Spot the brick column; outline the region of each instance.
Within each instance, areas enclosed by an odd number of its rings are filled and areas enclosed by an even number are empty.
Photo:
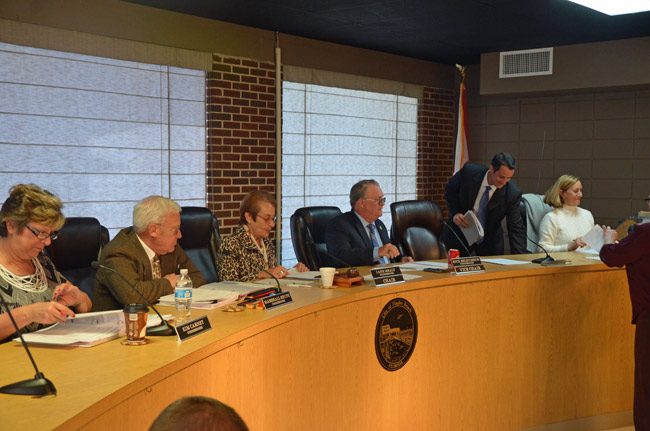
[[[275,114],[275,64],[246,59],[213,55],[213,70],[207,74],[207,147],[206,154],[207,170],[206,175],[207,205],[219,218],[221,235],[230,235],[238,222],[238,211],[240,203],[245,194],[253,190],[260,189],[275,193],[276,172]]]
[[[447,210],[444,198],[444,188],[452,174],[454,161],[456,117],[454,95],[453,91],[436,88],[425,87],[422,99],[419,103],[418,110],[418,126],[417,195],[418,199],[429,199],[438,204],[446,215]]]

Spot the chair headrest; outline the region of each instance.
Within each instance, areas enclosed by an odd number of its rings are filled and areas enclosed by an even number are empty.
[[[216,227],[216,220],[210,209],[203,207],[183,207],[181,214],[181,232],[182,236],[179,243],[184,250],[199,248],[208,248]]]
[[[325,241],[324,236],[325,230],[327,225],[332,219],[341,214],[341,210],[337,207],[331,206],[314,206],[312,207],[308,207],[300,208],[294,212],[294,217],[301,218],[304,223],[309,230],[312,236],[312,239],[317,243],[322,243]]]
[[[391,203],[391,212],[393,225],[394,240],[398,241],[403,237],[404,231],[407,227],[414,226],[419,226],[427,229],[437,236],[441,234],[443,225],[442,220],[442,213],[438,205],[431,201],[425,200],[408,200]]]
[[[89,267],[92,261],[97,260],[100,249],[106,243],[107,239],[106,235],[103,231],[104,229],[96,218],[88,217],[69,217],[60,231],[57,239],[48,246],[47,251],[55,265],[60,271],[71,269]]]

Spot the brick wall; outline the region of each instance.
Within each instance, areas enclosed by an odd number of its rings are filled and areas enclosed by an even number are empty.
[[[446,206],[444,198],[444,188],[452,173],[453,169],[455,145],[456,107],[453,91],[444,89],[425,87],[422,99],[418,108],[418,132],[417,193],[418,199],[428,199],[437,203],[446,215]]]
[[[263,189],[275,194],[276,173],[275,168],[275,67],[273,63],[258,62],[254,60],[213,55],[213,71],[207,74],[207,170],[206,175],[207,205],[219,218],[221,235],[230,235],[237,224],[239,204],[245,194],[256,189]],[[456,117],[453,91],[426,87],[418,109],[418,143],[417,196],[421,199],[431,199],[445,209],[444,198],[444,187],[452,173],[455,141],[455,125]]]
[[[246,59],[213,55],[213,70],[207,74],[207,152],[206,159],[207,167],[206,176],[207,206],[218,216],[222,235],[230,235],[237,224],[239,204],[245,194],[253,190],[262,189],[274,193],[276,180],[275,165],[275,64]]]

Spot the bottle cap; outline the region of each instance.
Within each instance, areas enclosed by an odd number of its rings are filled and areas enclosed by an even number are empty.
[[[188,273],[188,269],[180,269],[180,274],[183,275],[187,275]]]

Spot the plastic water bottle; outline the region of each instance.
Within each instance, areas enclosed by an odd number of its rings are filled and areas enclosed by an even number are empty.
[[[192,298],[192,281],[188,274],[188,269],[180,269],[180,276],[177,281],[175,288],[176,323],[180,324],[184,323],[190,319]]]

